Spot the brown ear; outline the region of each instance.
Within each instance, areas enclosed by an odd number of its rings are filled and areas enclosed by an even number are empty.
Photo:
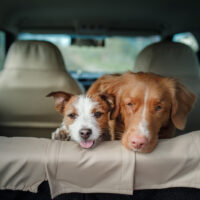
[[[185,127],[187,119],[187,117],[189,113],[192,109],[196,99],[196,95],[194,94],[190,91],[187,88],[177,81],[173,80],[175,81],[175,85],[174,86],[175,90],[173,91],[172,104],[172,111],[171,115],[172,121],[176,128],[183,130]]]
[[[115,107],[115,97],[113,95],[107,94],[99,94],[100,98],[106,102],[110,111],[111,110]]]
[[[111,120],[116,119],[119,114],[120,110],[120,106],[119,103],[120,105],[119,98],[120,97],[116,97],[115,104],[115,106],[112,111],[110,115],[110,118]]]
[[[69,99],[74,95],[65,92],[59,91],[55,92],[52,92],[47,95],[47,97],[49,97],[53,96],[55,101],[56,109],[58,112],[63,113],[64,109],[64,107],[65,103],[69,101]]]
[[[120,91],[120,87],[122,83],[120,80],[121,76],[119,74],[115,74],[113,75],[109,75],[111,76],[107,78],[103,81],[102,82],[100,87],[101,89],[101,91],[105,92],[113,96],[115,101],[114,106],[111,112],[110,117],[111,120],[116,119],[119,114],[120,110],[120,97],[121,93]]]
[[[101,98],[102,99],[106,102],[109,108],[110,112],[110,118],[111,120],[115,119],[118,115],[119,111],[119,107],[118,109],[119,106],[116,105],[115,98],[113,95],[109,94],[99,94]]]
[[[121,75],[119,74],[113,74],[111,75],[105,75],[101,77],[96,81],[93,84],[89,89],[87,93],[88,95],[92,95],[97,93],[104,94],[112,95],[114,97],[115,103],[113,104],[114,106],[111,112],[110,116],[111,120],[116,118],[118,116],[119,112],[119,92],[118,90],[120,85],[120,80],[119,82]],[[111,99],[108,100],[112,101]]]

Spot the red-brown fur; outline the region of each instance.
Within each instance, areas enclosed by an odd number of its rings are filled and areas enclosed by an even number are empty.
[[[148,96],[146,106],[147,111],[145,114],[145,118],[148,123],[148,127],[150,135],[148,142],[143,149],[139,151],[145,153],[153,151],[158,141],[158,138],[167,138],[173,136],[175,128],[182,130],[184,129],[186,123],[187,117],[193,106],[196,98],[196,96],[180,83],[176,79],[165,77],[150,73],[134,73],[128,72],[120,76],[116,75],[106,75],[97,80],[91,87],[88,92],[88,94],[93,94],[97,92],[102,92],[114,95],[116,103],[115,109],[110,118],[116,120],[115,130],[117,133],[121,132],[120,137],[121,135],[122,144],[128,149],[133,149],[131,139],[141,134],[139,129],[137,127],[141,120],[144,107],[144,100],[145,92],[148,87]]]

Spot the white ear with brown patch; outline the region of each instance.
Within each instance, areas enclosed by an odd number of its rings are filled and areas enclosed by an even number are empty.
[[[172,110],[171,117],[172,121],[176,128],[183,130],[185,127],[188,115],[192,109],[194,105],[196,99],[196,95],[190,91],[183,85],[177,81],[174,80],[175,83],[174,88],[175,89],[173,93],[172,102]]]
[[[59,91],[55,92],[52,92],[47,95],[47,97],[49,97],[53,96],[55,101],[56,109],[59,112],[63,114],[64,110],[65,103],[68,102],[73,95],[65,92]]]

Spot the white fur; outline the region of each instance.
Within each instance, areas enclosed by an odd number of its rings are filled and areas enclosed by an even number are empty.
[[[69,133],[71,137],[71,139],[75,141],[80,142],[82,141],[79,131],[84,128],[85,129],[90,129],[92,130],[92,134],[90,136],[87,140],[97,140],[99,137],[101,129],[100,128],[95,118],[92,113],[92,111],[98,104],[98,102],[95,102],[93,101],[88,97],[81,95],[80,95],[78,99],[74,102],[73,106],[74,106],[76,110],[78,115],[74,122],[74,123],[69,126]]]
[[[138,126],[139,131],[141,135],[146,136],[148,138],[149,138],[149,134],[148,123],[145,116],[146,114],[147,101],[149,92],[148,87],[145,92],[144,99],[144,107],[142,113],[142,119]]]
[[[51,139],[55,140],[60,139],[60,131],[68,132],[68,131],[64,123],[61,123],[61,126],[58,128],[53,132],[52,131],[51,138]]]
[[[53,132],[51,134],[51,139],[56,140],[56,139],[59,134],[60,128],[58,128]]]

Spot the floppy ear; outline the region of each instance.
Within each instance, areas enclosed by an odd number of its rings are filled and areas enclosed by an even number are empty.
[[[119,114],[120,110],[120,106],[119,103],[120,105],[119,98],[120,97],[115,97],[115,104],[113,109],[110,115],[110,118],[111,120],[116,119]]]
[[[183,130],[185,127],[187,119],[187,117],[189,113],[192,109],[196,99],[196,95],[194,94],[190,91],[183,85],[177,81],[175,80],[174,80],[175,82],[173,94],[172,99],[172,110],[171,117],[172,121],[176,128]]]
[[[55,92],[52,92],[47,95],[47,97],[49,97],[53,96],[55,101],[56,109],[57,111],[63,114],[64,108],[65,103],[69,101],[69,99],[74,95],[65,92],[59,91]]]
[[[112,111],[114,109],[115,105],[115,97],[113,95],[107,94],[99,94],[100,98],[106,102],[110,111]]]
[[[108,93],[108,95],[112,95],[112,99],[113,97],[114,99],[114,104],[111,103],[112,100],[109,98],[110,103],[115,106],[113,107],[110,115],[110,119],[112,120],[116,118],[118,116],[119,112],[119,103],[120,103],[118,99],[119,99],[119,90],[118,92],[119,86],[119,80],[121,76],[120,74],[113,74],[111,75],[105,75],[96,80],[91,87],[89,89],[87,93],[88,94],[90,95],[98,93],[102,94],[106,94],[105,97]]]
[[[109,94],[100,94],[101,99],[105,101],[107,103],[110,113],[110,120],[112,120],[117,117],[118,114],[116,110],[117,108],[115,100],[115,97],[113,95]]]
[[[119,112],[119,105],[116,105],[115,97],[113,95],[109,94],[100,94],[101,99],[105,101],[107,104],[109,108],[110,114],[110,120],[112,120],[116,118],[118,116]]]
[[[105,92],[112,96],[114,100],[114,102],[112,110],[110,114],[110,118],[111,120],[116,119],[119,114],[120,110],[120,89],[119,91],[120,85],[120,78],[119,74],[113,74],[115,75],[111,75],[110,78],[106,79],[107,80],[102,81],[100,88],[101,88],[101,91]]]

